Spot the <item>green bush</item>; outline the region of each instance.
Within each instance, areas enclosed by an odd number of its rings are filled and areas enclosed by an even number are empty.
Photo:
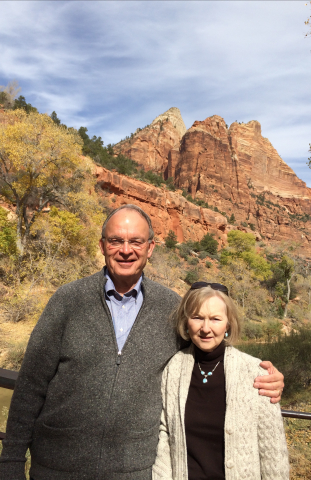
[[[207,233],[201,240],[200,242],[201,250],[203,250],[210,254],[216,254],[218,249],[218,244],[217,240],[214,239],[212,234]]]
[[[204,259],[208,256],[208,253],[205,251],[201,251],[199,254],[199,258],[203,260]]]
[[[211,268],[212,267],[212,263],[208,261],[206,261],[205,264],[206,268]]]
[[[188,258],[188,264],[193,265],[197,265],[199,263],[199,259],[196,257],[191,257],[193,256],[189,257]]]
[[[170,230],[167,236],[164,240],[165,240],[165,243],[166,247],[172,249],[176,247],[177,241],[177,237],[175,233],[171,230]]]
[[[237,348],[253,356],[266,360],[270,360],[276,368],[284,374],[285,380],[284,398],[288,399],[293,395],[306,388],[311,384],[311,329],[302,329],[298,332],[292,331],[290,335],[286,336],[280,336],[275,342],[271,342],[255,344],[240,344]]]
[[[229,224],[234,225],[236,221],[235,217],[236,216],[232,213],[229,219],[228,220]]]
[[[249,339],[257,339],[263,337],[263,329],[261,324],[255,323],[253,323],[248,321],[243,324],[243,336],[244,336]]]
[[[199,277],[197,270],[189,270],[185,278],[185,282],[189,284],[190,285],[197,281],[198,281]]]

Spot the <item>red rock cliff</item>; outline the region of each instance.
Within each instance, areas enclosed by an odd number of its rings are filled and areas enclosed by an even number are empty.
[[[137,129],[135,133],[128,139],[121,141],[113,147],[116,154],[120,153],[136,161],[139,165],[147,170],[152,170],[167,176],[167,172],[168,156],[170,151],[176,144],[179,149],[179,144],[182,137],[186,131],[186,128],[178,108],[173,107],[166,112],[159,116],[149,125],[142,129]]]
[[[115,146],[115,153],[122,152],[146,168],[164,174],[165,178],[173,177],[176,187],[183,190],[197,202],[208,204],[210,213],[216,208],[228,218],[232,217],[233,228],[250,229],[257,231],[259,235],[272,241],[286,240],[299,242],[307,248],[311,247],[311,190],[306,185],[281,158],[268,140],[261,135],[261,126],[256,120],[245,124],[233,123],[228,129],[223,119],[215,114],[203,121],[196,121],[189,130],[186,130],[178,109],[172,108],[155,119],[150,126],[136,132],[132,139],[121,142]],[[157,226],[157,235],[163,238],[170,228],[178,234],[178,239],[198,238],[210,228],[203,218],[202,209],[190,203],[186,206],[184,197],[175,193],[165,191],[131,179],[114,181],[115,176],[103,183],[118,194],[116,204],[127,200],[127,195],[140,202],[151,211]]]
[[[188,201],[178,192],[168,191],[165,187],[159,188],[144,182],[98,167],[96,171],[98,183],[105,192],[108,197],[112,200],[115,208],[124,204],[133,203],[141,207],[150,215],[155,233],[158,238],[162,239],[168,234],[169,230],[173,230],[177,235],[178,241],[182,242],[190,239],[195,240],[199,240],[208,232],[214,233],[220,244],[224,244],[226,240],[226,232],[227,220],[223,215],[206,208],[201,208]]]

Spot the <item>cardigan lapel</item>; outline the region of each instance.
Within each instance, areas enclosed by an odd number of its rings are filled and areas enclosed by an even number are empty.
[[[184,446],[186,449],[185,424],[185,408],[189,390],[191,379],[194,363],[194,348],[192,343],[189,348],[186,349],[182,352],[184,353],[181,368],[179,388],[179,405],[180,415],[179,417],[181,421],[183,436]]]

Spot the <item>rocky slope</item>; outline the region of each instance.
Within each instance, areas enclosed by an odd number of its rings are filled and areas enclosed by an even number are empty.
[[[229,227],[257,231],[256,236],[273,241],[296,241],[305,248],[311,249],[311,190],[280,157],[269,141],[261,135],[261,127],[258,121],[252,121],[246,124],[234,122],[229,128],[221,117],[215,115],[203,121],[196,121],[187,132],[178,108],[172,108],[155,119],[151,124],[142,130],[138,129],[130,139],[121,142],[115,146],[115,153],[122,153],[136,161],[145,168],[163,174],[164,178],[172,177],[179,192],[172,193],[131,179],[119,178],[114,174],[102,173],[102,184],[118,195],[115,203],[127,202],[127,195],[134,201],[143,202],[146,208],[153,212],[155,220],[158,224],[158,235],[162,237],[171,228],[177,233],[179,239],[187,239],[189,235],[202,236],[202,232],[211,229],[210,224],[204,220],[203,209],[186,201],[181,192],[195,203],[208,204],[210,215],[219,215],[214,209],[219,211],[228,218],[232,217],[232,224],[220,229],[222,242]],[[159,211],[154,214],[156,207]]]
[[[206,208],[201,208],[188,201],[182,196],[180,191],[175,192],[169,191],[164,187],[159,188],[144,182],[97,167],[96,174],[99,185],[116,208],[124,204],[133,203],[141,207],[150,215],[156,236],[161,240],[168,234],[169,230],[173,230],[176,234],[179,242],[191,239],[194,240],[200,240],[206,232],[214,233],[221,246],[226,243],[227,219],[221,214]]]

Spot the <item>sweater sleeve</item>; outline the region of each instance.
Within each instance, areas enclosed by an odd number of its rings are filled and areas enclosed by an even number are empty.
[[[271,404],[269,397],[259,396],[258,400],[259,404],[258,417],[258,440],[262,480],[289,480],[289,463],[287,447],[282,415],[279,404]],[[259,375],[266,374],[261,368]]]
[[[173,480],[171,460],[171,456],[169,438],[169,433],[167,421],[166,403],[167,391],[167,385],[168,367],[166,367],[163,373],[162,378],[162,395],[163,407],[161,416],[161,420],[159,432],[159,439],[158,443],[156,459],[152,469],[152,480]]]
[[[18,377],[12,398],[6,430],[6,438],[3,442],[3,448],[0,460],[0,480],[25,480],[25,455],[32,439],[34,424],[39,415],[44,403],[48,387],[57,370],[59,362],[59,355],[62,338],[64,318],[65,318],[63,297],[61,288],[51,298],[33,331],[31,335],[25,355]]]

